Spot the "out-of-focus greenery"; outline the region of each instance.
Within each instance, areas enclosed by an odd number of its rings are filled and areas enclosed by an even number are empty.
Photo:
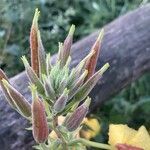
[[[147,74],[142,77],[137,81],[133,83],[127,88],[125,89],[118,95],[111,100],[104,104],[102,108],[101,109],[97,111],[96,115],[99,119],[101,123],[102,128],[102,132],[94,139],[97,141],[106,142],[108,137],[107,138],[108,128],[109,124],[113,123],[116,124],[127,124],[131,127],[137,129],[142,125],[145,125],[150,132],[150,129],[150,82],[150,74],[147,73]]]
[[[23,65],[19,58],[25,54],[29,54],[29,35],[31,23],[33,16],[35,8],[38,7],[41,12],[39,23],[42,37],[46,50],[52,53],[57,52],[57,47],[58,41],[63,41],[69,28],[71,24],[76,24],[75,41],[87,35],[97,29],[108,23],[128,11],[136,8],[143,4],[148,2],[148,0],[81,0],[16,0],[1,0],[0,5],[0,67],[6,71],[9,76],[12,76],[17,73],[23,70]],[[150,111],[150,74],[147,74],[137,81],[131,84],[128,88],[124,90],[117,96],[108,102],[97,112],[97,116],[102,120],[102,125],[103,129],[101,133],[95,140],[101,141],[105,141],[107,137],[105,130],[108,130],[108,123],[127,123],[131,126],[136,128],[143,124],[150,128],[150,117],[149,119]]]
[[[118,0],[59,0],[1,0],[0,5],[0,67],[5,70],[8,75],[12,76],[23,70],[23,66],[20,60],[20,56],[25,54],[29,54],[29,35],[31,23],[33,17],[34,11],[37,6],[41,12],[41,15],[39,23],[40,25],[40,29],[42,33],[42,37],[46,50],[52,53],[57,52],[57,47],[58,41],[63,41],[69,28],[70,24],[75,24],[77,28],[75,35],[75,41],[88,34],[92,32],[97,28],[99,28],[105,24],[109,22],[115,18],[127,12],[127,11],[135,8],[142,4],[142,0],[124,0],[126,1]]]

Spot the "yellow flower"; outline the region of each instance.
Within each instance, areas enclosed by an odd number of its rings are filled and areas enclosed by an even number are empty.
[[[80,132],[81,136],[85,138],[86,139],[90,139],[94,137],[98,134],[99,134],[101,128],[99,123],[97,119],[93,118],[85,118],[83,122],[83,124],[85,124],[89,129],[84,130],[83,128]]]
[[[112,150],[116,150],[115,146],[118,144],[126,144],[126,145],[135,147],[140,148],[144,150],[150,150],[150,134],[149,136],[148,132],[144,126],[142,126],[137,130],[133,130],[135,129],[130,128],[126,125],[122,125],[120,124],[116,125],[112,124],[109,127],[109,143],[112,147]]]

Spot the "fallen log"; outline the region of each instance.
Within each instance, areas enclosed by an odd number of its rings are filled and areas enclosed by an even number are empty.
[[[92,111],[101,106],[101,104],[117,93],[123,88],[128,85],[133,81],[137,79],[146,72],[150,70],[150,21],[150,4],[146,5],[123,16],[122,16],[104,27],[105,31],[105,34],[97,66],[99,69],[104,63],[109,62],[111,67],[105,74],[101,80],[93,90],[90,96],[94,99],[90,110]],[[34,143],[32,137],[31,132],[26,131],[24,128],[29,126],[26,121],[18,114],[13,110],[10,107],[6,102],[3,94],[0,91],[0,149],[7,150],[31,150],[31,147]],[[75,66],[89,51],[91,46],[94,42],[99,32],[95,32],[78,42],[73,45],[72,52],[72,60],[73,58],[72,66]],[[30,94],[27,88],[28,80],[24,72],[12,78],[11,77],[11,82],[26,98],[30,100],[31,98]],[[57,55],[53,56],[53,61],[55,60],[56,56]]]

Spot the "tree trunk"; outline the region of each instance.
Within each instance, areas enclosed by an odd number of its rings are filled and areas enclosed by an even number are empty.
[[[99,69],[104,63],[109,62],[110,64],[110,69],[106,72],[101,80],[97,85],[92,91],[91,95],[93,99],[92,102],[93,102],[90,110],[92,111],[100,107],[103,102],[107,100],[126,86],[146,72],[150,70],[150,8],[150,4],[149,4],[122,16],[104,27],[105,31],[105,34],[97,66]],[[0,91],[0,103],[1,101],[0,110],[0,149],[7,150],[31,150],[31,146],[34,143],[30,132],[23,129],[30,126],[25,119],[24,119],[18,114],[13,110],[10,107],[6,102],[3,94]],[[73,45],[72,52],[72,60],[73,58],[72,66],[74,66],[88,53],[98,34],[97,31],[78,42]],[[12,78],[11,79],[11,83],[26,97],[30,100],[31,98],[27,88],[28,80],[24,72]],[[53,61],[55,60],[56,56],[57,55],[53,56]]]

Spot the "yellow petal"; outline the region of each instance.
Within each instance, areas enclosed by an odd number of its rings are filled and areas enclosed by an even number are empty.
[[[100,129],[101,129],[100,125],[97,119],[94,118],[91,118],[89,119],[88,118],[84,121],[84,124],[86,124],[88,127],[91,128],[89,129],[91,134],[91,138],[94,137],[100,132]],[[91,129],[91,130],[90,129]]]
[[[118,125],[111,124],[109,127],[109,134],[108,132],[109,136],[109,143],[112,147],[116,147],[114,146],[119,143],[128,144],[128,141],[132,139],[135,135],[137,131],[128,127],[127,125],[118,124]]]
[[[149,136],[148,132],[144,126],[141,126],[138,131],[134,138],[129,141],[129,144],[137,147],[142,148],[145,150],[150,150],[150,134]]]
[[[65,118],[64,116],[59,116],[58,119],[58,125],[61,125],[63,122]],[[57,133],[56,135],[55,131],[52,131],[49,135],[50,138],[56,139],[57,137]]]
[[[49,137],[53,139],[57,139],[57,133],[56,135],[55,131],[51,131],[51,134],[50,132]]]
[[[65,119],[65,117],[63,116],[59,116],[58,119],[58,125],[61,125]]]
[[[81,136],[82,137],[89,140],[90,139],[92,138],[92,135],[90,131],[81,130],[80,132]]]

